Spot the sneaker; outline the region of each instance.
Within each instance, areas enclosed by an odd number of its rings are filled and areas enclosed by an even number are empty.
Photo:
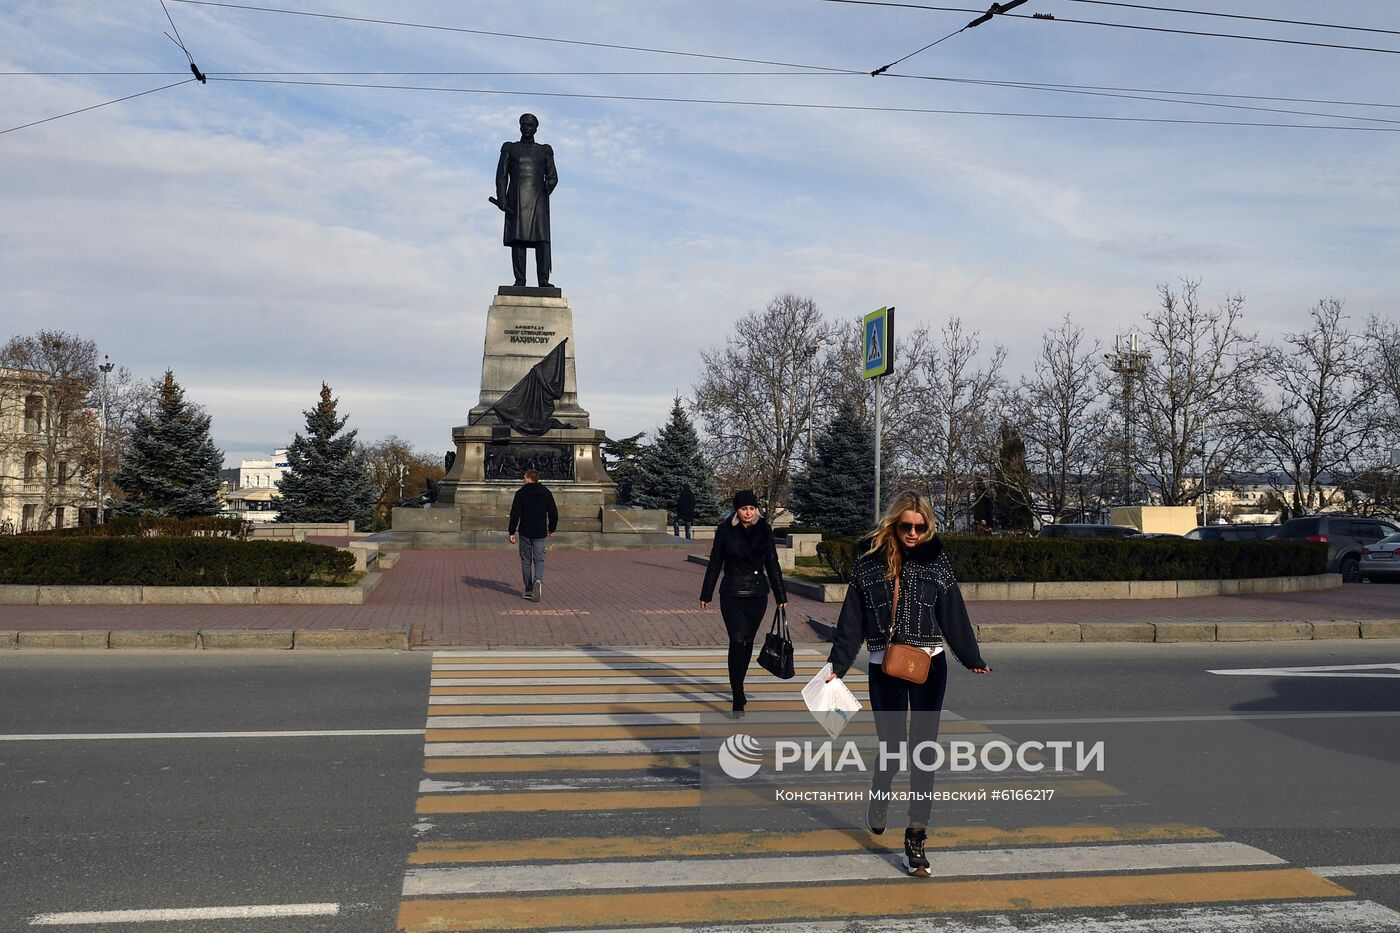
[[[886,820],[888,805],[888,799],[876,797],[873,791],[869,792],[869,798],[866,815],[866,826],[873,835],[879,835],[883,833],[886,827]]]
[[[536,580],[533,585],[532,592],[532,599],[537,602],[541,600],[542,594],[542,581]]]
[[[522,596],[523,599],[530,600],[533,598],[531,589],[527,589],[523,591]]]
[[[904,845],[909,874],[915,877],[930,877],[930,864],[925,854],[926,830],[911,828],[906,829]]]

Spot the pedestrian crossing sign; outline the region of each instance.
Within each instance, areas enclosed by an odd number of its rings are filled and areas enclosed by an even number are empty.
[[[863,320],[863,339],[864,355],[863,378],[877,378],[891,374],[894,370],[893,306],[879,309],[866,315]]]

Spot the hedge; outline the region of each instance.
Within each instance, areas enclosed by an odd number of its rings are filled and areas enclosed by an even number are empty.
[[[272,541],[246,541],[205,537],[46,537],[14,536],[0,538],[0,584],[60,585],[237,586],[339,586],[353,583],[354,554],[330,547],[302,542]]]
[[[214,516],[189,517],[120,516],[101,524],[84,525],[59,529],[45,529],[25,533],[24,537],[55,537],[78,538],[103,537],[154,537],[159,536],[245,538],[247,523],[240,519]]]
[[[943,541],[956,577],[964,582],[1134,581],[1241,578],[1325,574],[1328,553],[1322,543],[1295,541],[1203,542],[1172,539],[1122,540],[1088,540],[968,536],[944,536]],[[857,539],[841,538],[821,541],[817,552],[840,579],[848,580],[856,554]]]

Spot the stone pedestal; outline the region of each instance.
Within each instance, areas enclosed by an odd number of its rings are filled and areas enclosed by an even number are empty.
[[[564,393],[556,404],[555,417],[574,428],[589,427],[589,414],[579,406],[575,362],[576,351],[570,306],[557,289],[503,287],[488,309],[479,402],[470,412],[469,423],[490,425],[500,422],[494,415],[481,415],[512,388],[559,343],[567,338]]]
[[[453,428],[456,459],[440,487],[437,503],[430,509],[394,509],[393,530],[412,539],[411,546],[427,546],[422,542],[439,535],[443,546],[480,546],[503,542],[513,498],[526,469],[536,469],[553,494],[560,517],[556,543],[567,541],[580,547],[635,546],[641,542],[664,545],[664,514],[616,510],[616,486],[606,472],[600,448],[606,433],[589,427],[589,414],[578,403],[571,308],[558,289],[501,287],[488,312],[479,399],[466,424]],[[528,437],[510,430],[486,410],[519,382],[534,365],[567,338],[564,393],[555,406],[554,416],[570,427]]]

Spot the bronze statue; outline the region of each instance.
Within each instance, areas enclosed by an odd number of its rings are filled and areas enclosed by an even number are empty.
[[[539,122],[533,114],[525,113],[520,118],[521,139],[517,142],[507,141],[502,146],[496,176],[496,196],[488,199],[505,213],[503,242],[511,248],[515,287],[526,286],[526,249],[535,248],[538,287],[550,287],[549,278],[551,267],[549,197],[558,182],[552,147],[534,141]]]

